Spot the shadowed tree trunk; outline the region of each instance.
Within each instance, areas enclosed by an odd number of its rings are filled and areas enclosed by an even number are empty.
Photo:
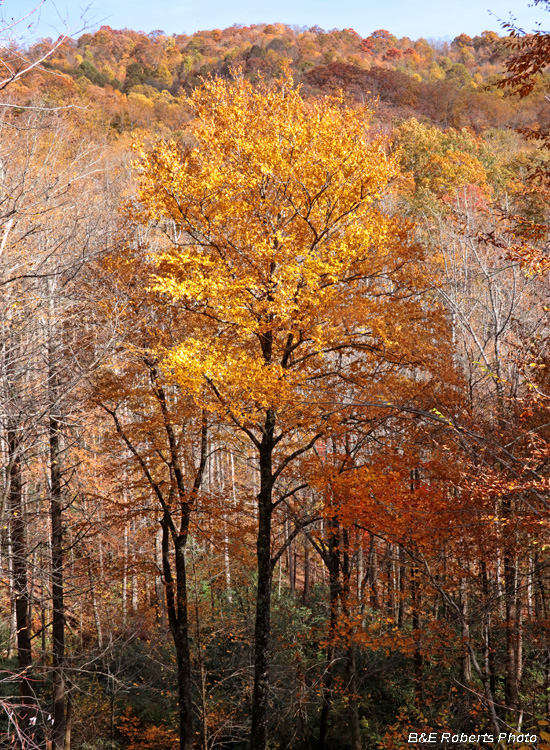
[[[8,422],[7,437],[9,464],[9,499],[12,551],[13,588],[15,598],[15,607],[17,632],[16,636],[18,667],[20,674],[19,690],[21,703],[24,707],[34,705],[34,692],[32,688],[30,669],[32,664],[32,658],[29,615],[29,600],[26,539],[20,449],[17,426],[11,418]],[[29,710],[23,709],[24,716],[29,716]]]
[[[339,525],[336,517],[332,516],[327,520],[328,534],[327,547],[323,555],[323,560],[328,569],[329,575],[329,598],[330,614],[327,653],[327,661],[323,683],[322,704],[319,722],[319,732],[317,746],[317,750],[325,750],[329,716],[333,699],[334,677],[334,667],[339,600],[340,596],[340,540]]]
[[[60,457],[59,442],[59,422],[57,416],[50,416],[49,425],[50,458],[51,530],[52,605],[52,649],[53,671],[53,727],[52,740],[54,750],[63,750],[65,745],[65,680],[64,671],[65,649],[65,623],[64,600],[63,565],[63,528]]]
[[[353,626],[351,620],[350,602],[351,590],[351,569],[349,531],[347,528],[342,528],[342,535],[343,556],[342,573],[343,583],[342,587],[343,611],[344,618],[348,631],[346,655],[347,690],[349,713],[349,724],[352,750],[362,750],[362,744],[359,717],[357,682],[356,651],[353,635]]]
[[[269,645],[272,573],[273,569],[271,555],[271,537],[273,506],[272,495],[274,482],[273,478],[272,457],[274,446],[275,415],[273,410],[267,410],[263,436],[259,446],[260,488],[257,498],[258,502],[258,526],[256,547],[257,553],[257,590],[255,628],[254,663],[254,683],[252,705],[252,717],[250,750],[263,750],[267,743],[269,672]]]

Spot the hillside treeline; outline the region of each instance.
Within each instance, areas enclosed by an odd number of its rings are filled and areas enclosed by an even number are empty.
[[[139,127],[180,131],[185,121],[184,96],[208,76],[226,76],[238,68],[251,82],[276,77],[287,63],[306,93],[317,95],[341,88],[360,101],[378,102],[385,118],[418,116],[444,127],[471,127],[476,133],[489,128],[514,128],[546,123],[547,117],[544,101],[545,76],[521,106],[494,87],[507,55],[507,38],[488,30],[472,38],[462,33],[451,42],[398,39],[386,30],[377,30],[364,39],[352,29],[325,31],[317,27],[307,29],[276,24],[245,27],[237,25],[224,30],[203,31],[190,35],[168,35],[160,30],[147,34],[102,26],[98,32],[82,34],[78,39],[66,39],[45,62],[44,70],[19,81],[17,95],[20,102],[40,97],[51,106],[69,103],[99,109],[105,129],[123,133]],[[30,60],[39,58],[53,43],[46,39],[29,50]]]

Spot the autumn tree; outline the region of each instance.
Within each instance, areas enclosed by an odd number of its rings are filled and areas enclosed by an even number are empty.
[[[143,290],[151,278],[151,261],[142,258],[143,247],[130,244],[118,248],[118,257],[106,257],[97,269],[105,282],[96,288],[96,294],[105,299],[105,314],[98,317],[98,324],[117,314],[118,319],[115,351],[94,380],[93,402],[110,416],[126,457],[122,463],[125,480],[122,491],[127,494],[130,475],[138,475],[133,481],[132,499],[151,496],[156,513],[161,513],[160,527],[162,535],[160,561],[165,588],[167,616],[176,654],[181,750],[187,750],[193,746],[192,684],[186,554],[193,517],[204,476],[207,457],[208,414],[196,406],[188,396],[184,397],[166,379],[153,349],[182,335],[180,327],[182,322],[169,303],[149,294],[144,299]]]
[[[168,296],[192,325],[193,333],[161,350],[165,373],[200,404],[246,436],[255,449],[259,474],[257,500],[257,581],[251,747],[260,750],[266,747],[268,732],[270,624],[272,572],[280,553],[272,552],[272,527],[278,507],[299,488],[282,483],[290,467],[340,424],[346,412],[346,398],[357,381],[382,405],[400,379],[422,364],[415,342],[423,340],[426,354],[435,352],[428,332],[434,323],[417,298],[422,284],[419,249],[408,241],[407,227],[384,211],[383,199],[399,172],[395,160],[385,154],[383,142],[368,135],[369,110],[347,106],[340,97],[305,101],[287,72],[276,84],[255,89],[243,79],[207,82],[188,99],[195,116],[190,127],[189,145],[159,141],[151,151],[141,147],[138,164],[140,222],[155,222],[165,233],[166,249],[158,264],[155,288]]]

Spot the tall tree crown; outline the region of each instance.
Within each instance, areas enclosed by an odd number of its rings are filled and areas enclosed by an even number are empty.
[[[418,248],[407,242],[407,228],[383,210],[382,203],[398,173],[397,160],[385,153],[382,140],[371,137],[368,128],[370,113],[366,107],[350,107],[340,98],[305,100],[287,72],[276,83],[255,88],[246,80],[209,80],[188,99],[194,115],[189,145],[159,141],[151,152],[140,148],[139,182],[144,221],[159,221],[171,242],[160,263],[156,285],[196,320],[196,333],[170,351],[167,362],[181,384],[195,391],[207,380],[222,402],[236,411],[274,408],[293,411],[299,393],[344,364],[340,355],[347,350],[349,370],[371,370],[373,358],[394,364],[414,360],[409,334],[422,316],[412,290],[418,289]],[[350,355],[360,350],[361,359]]]

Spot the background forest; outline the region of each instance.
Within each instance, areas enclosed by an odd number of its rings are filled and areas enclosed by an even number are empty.
[[[267,750],[400,750],[414,731],[477,735],[452,747],[507,747],[507,735],[537,734],[537,748],[550,748],[550,561],[548,527],[550,460],[548,315],[549,39],[544,33],[460,35],[450,43],[396,38],[384,29],[363,38],[352,29],[326,31],[272,24],[171,36],[110,29],[25,46],[3,40],[0,120],[0,567],[0,746],[62,750]]]

